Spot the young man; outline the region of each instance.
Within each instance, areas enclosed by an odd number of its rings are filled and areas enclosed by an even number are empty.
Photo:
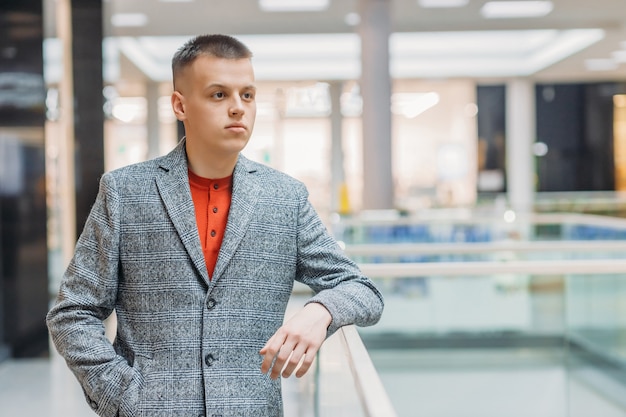
[[[103,417],[124,416],[235,416],[274,417],[283,415],[279,377],[302,376],[309,368],[325,338],[345,324],[372,325],[379,320],[384,305],[376,288],[340,250],[309,203],[306,188],[298,181],[240,155],[249,140],[255,120],[255,83],[250,51],[236,39],[222,35],[205,35],[189,40],[172,58],[174,89],[171,102],[177,118],[183,122],[186,135],[169,155],[103,174],[98,195],[62,283],[56,305],[50,311],[46,320],[56,347],[78,379],[93,410]],[[301,310],[283,324],[283,318],[295,279],[311,287],[315,293]],[[117,317],[117,333],[113,345],[105,338],[103,322],[115,309]]]

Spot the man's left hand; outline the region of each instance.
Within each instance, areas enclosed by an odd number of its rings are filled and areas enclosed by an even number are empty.
[[[277,331],[267,342],[260,352],[263,357],[261,370],[264,374],[270,372],[270,378],[276,379],[281,375],[285,378],[290,377],[294,371],[297,378],[302,377],[309,369],[319,349],[326,337],[328,327],[332,321],[332,317],[327,309],[319,303],[309,303],[291,318],[282,326]]]

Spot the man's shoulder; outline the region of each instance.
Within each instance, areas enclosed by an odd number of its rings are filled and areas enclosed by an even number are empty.
[[[103,174],[101,184],[106,184],[105,187],[112,187],[122,194],[146,195],[154,193],[157,178],[164,175],[168,177],[168,172],[174,168],[170,156],[166,155],[143,161],[134,163],[113,169]]]

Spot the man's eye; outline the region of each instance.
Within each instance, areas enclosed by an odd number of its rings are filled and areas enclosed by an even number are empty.
[[[243,95],[244,99],[253,99],[254,97],[253,93],[251,93],[247,92],[249,93],[244,93]]]
[[[224,97],[224,93],[222,92],[218,92],[214,94],[214,97],[217,98],[222,98]]]

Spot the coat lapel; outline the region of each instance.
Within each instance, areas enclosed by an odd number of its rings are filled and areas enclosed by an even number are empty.
[[[188,166],[185,151],[185,142],[184,138],[173,151],[159,161],[159,172],[156,178],[157,186],[169,216],[182,241],[193,263],[205,282],[209,285],[209,278],[200,242],[196,219],[194,206],[189,185],[187,168]]]
[[[233,174],[233,186],[231,204],[225,233],[213,277],[213,282],[218,280],[233,256],[237,248],[242,240],[249,225],[257,209],[256,207],[262,191],[262,187],[255,173],[256,169],[255,165],[241,155],[240,155]]]

